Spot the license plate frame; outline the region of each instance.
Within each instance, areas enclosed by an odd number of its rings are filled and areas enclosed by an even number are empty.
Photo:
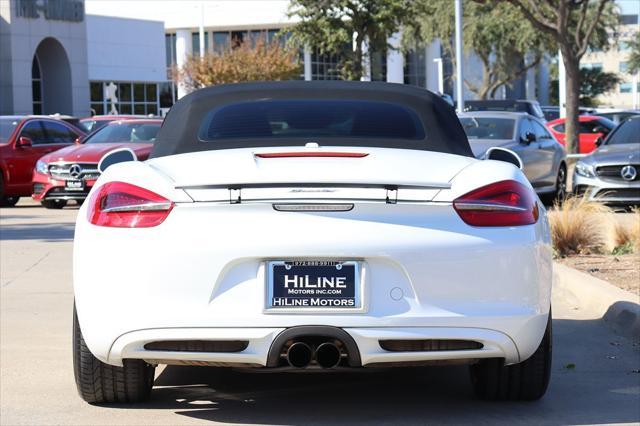
[[[65,183],[65,190],[68,191],[80,192],[85,191],[85,182],[82,180],[66,180]]]
[[[314,312],[361,312],[364,308],[363,300],[362,269],[361,261],[353,260],[274,260],[266,262],[266,310],[281,312],[291,311]],[[295,274],[316,269],[315,276],[299,282],[302,286],[300,290],[313,291],[313,294],[302,294],[286,296],[281,295],[284,289],[282,279],[277,277],[288,264]],[[340,284],[339,277],[346,277],[346,291],[343,295],[317,294],[317,290],[338,290],[335,286]],[[306,286],[311,279],[311,285],[321,285],[316,281],[317,277],[334,278],[334,280],[324,281],[324,287],[307,288]],[[289,304],[285,302],[275,303],[276,298],[284,298],[292,300],[307,300],[307,302],[294,302]],[[336,268],[334,273],[330,274],[323,273],[320,268],[327,270],[327,268]],[[317,304],[312,303],[311,299],[318,299]],[[333,282],[334,287],[329,286],[329,282]],[[336,302],[343,299],[347,302]],[[347,306],[343,303],[353,303]],[[341,275],[339,271],[345,271]],[[297,275],[304,278],[305,275]]]

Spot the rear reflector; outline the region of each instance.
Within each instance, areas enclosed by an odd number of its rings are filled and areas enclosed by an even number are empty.
[[[109,227],[139,228],[152,227],[159,225],[165,220],[174,206],[173,202],[149,190],[130,184],[122,182],[108,182],[100,187],[95,194],[93,194],[89,203],[88,218],[90,222],[95,225]]]
[[[248,346],[249,342],[247,341],[216,341],[194,340],[185,340],[181,341],[164,341],[150,342],[145,344],[144,347],[146,350],[155,351],[188,352],[223,352],[228,353],[244,351]]]
[[[382,349],[392,352],[418,352],[441,351],[476,350],[483,349],[483,344],[475,341],[438,339],[424,339],[422,340],[380,340],[379,344]]]
[[[454,200],[453,204],[454,208],[463,221],[469,225],[483,227],[518,226],[533,224],[537,221],[539,214],[536,197],[532,190],[519,182],[511,180],[506,180],[487,185],[472,191]]]
[[[312,157],[319,157],[342,158],[361,158],[370,155],[367,153],[339,152],[306,152],[302,151],[300,152],[287,152],[265,153],[259,153],[255,154],[256,157],[261,158],[289,158]]]

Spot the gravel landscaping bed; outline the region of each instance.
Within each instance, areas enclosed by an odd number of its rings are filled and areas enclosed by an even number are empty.
[[[633,293],[640,296],[640,254],[625,254],[623,255],[577,255],[556,259],[559,262],[576,269],[608,282],[622,289]]]

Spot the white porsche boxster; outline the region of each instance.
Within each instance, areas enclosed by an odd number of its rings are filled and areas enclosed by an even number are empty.
[[[360,369],[454,363],[469,363],[473,388],[481,399],[538,400],[545,392],[550,378],[552,256],[546,211],[520,169],[507,161],[476,160],[453,109],[439,97],[423,89],[384,83],[332,82],[275,82],[219,86],[196,91],[176,103],[166,117],[149,160],[112,164],[101,175],[78,214],[74,245],[74,374],[81,398],[91,403],[140,401],[150,396],[157,364],[202,365],[271,369],[275,372],[304,369]]]

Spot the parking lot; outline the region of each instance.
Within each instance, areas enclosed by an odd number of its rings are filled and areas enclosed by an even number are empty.
[[[170,367],[158,370],[152,397],[148,403],[135,406],[89,406],[77,396],[73,376],[71,352],[72,274],[71,270],[73,230],[77,207],[73,206],[58,211],[48,210],[23,199],[16,208],[0,209],[1,357],[0,395],[1,399],[0,423],[7,424],[196,424],[204,421],[237,424],[364,424],[465,423],[588,424],[637,423],[640,418],[640,347],[629,340],[612,334],[602,321],[576,306],[569,294],[554,294],[554,362],[549,392],[541,401],[530,403],[487,403],[474,399],[465,367],[451,367],[321,374],[301,373],[269,374],[196,367]]]

